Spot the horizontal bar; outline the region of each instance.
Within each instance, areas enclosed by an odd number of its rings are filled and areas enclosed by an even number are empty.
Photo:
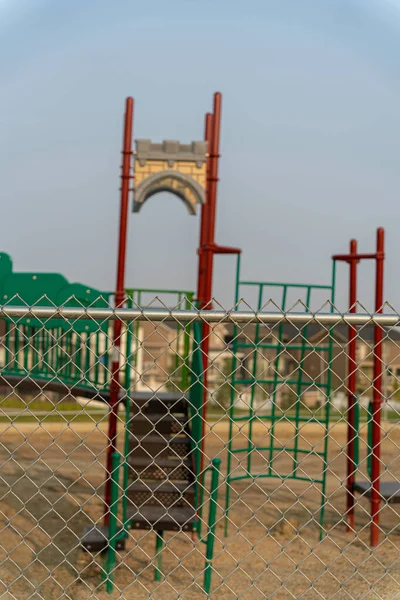
[[[326,285],[299,284],[284,283],[276,282],[252,281],[239,281],[239,285],[244,285],[251,286],[251,285],[267,287],[282,287],[291,288],[312,289],[323,289],[332,290],[332,286]]]
[[[283,351],[288,350],[302,350],[325,351],[329,352],[329,346],[314,346],[308,343],[303,345],[301,344],[285,344],[285,342],[282,342],[274,344],[265,344],[256,342],[250,343],[236,343],[233,340],[233,344],[236,348],[271,349],[279,349]]]
[[[334,255],[332,256],[332,260],[337,261],[349,261],[354,260],[373,259],[377,259],[377,254],[375,253],[359,254],[355,253],[357,254],[342,254]]]
[[[160,294],[158,293],[173,294],[194,295],[194,291],[183,290],[165,289],[165,290],[153,288],[126,288],[125,291],[126,294],[131,295],[134,293],[153,293]]]
[[[337,313],[296,313],[292,312],[282,313],[239,311],[205,310],[170,310],[163,308],[128,309],[98,308],[91,307],[17,306],[1,305],[0,310],[0,318],[8,318],[12,319],[21,318],[72,320],[119,320],[128,322],[135,321],[147,321],[158,322],[174,320],[180,323],[186,323],[195,322],[247,324],[256,322],[271,325],[282,323],[288,323],[294,325],[307,325],[312,323],[330,327],[340,324],[359,326],[374,324],[383,327],[392,327],[400,325],[400,315],[371,314]]]
[[[275,414],[274,416],[270,415],[259,415],[252,417],[244,416],[246,417],[231,417],[232,422],[248,422],[258,420],[273,420],[275,424],[277,424],[288,421],[311,423],[316,423],[322,425],[327,425],[327,421],[326,417],[325,420],[316,418],[311,416],[309,417],[300,417],[282,414],[277,415]]]
[[[234,247],[225,246],[221,246],[217,244],[206,244],[199,250],[201,251],[210,252],[210,251],[215,254],[241,254],[242,250],[240,248]]]
[[[236,481],[248,479],[265,479],[269,478],[278,479],[289,479],[301,481],[309,482],[322,485],[322,480],[304,477],[300,477],[291,475],[279,474],[247,474],[242,476],[229,477],[228,476],[226,480],[228,484],[233,481]]]
[[[261,447],[255,446],[251,448],[242,448],[232,449],[229,451],[233,454],[236,454],[244,452],[259,451],[266,451],[271,450],[281,452],[295,452],[303,454],[319,456],[323,457],[325,453],[321,452],[311,451],[303,449],[288,448],[282,447],[271,447],[269,446],[265,447]],[[278,458],[275,455],[274,459]]]
[[[250,385],[254,383],[262,384],[285,385],[299,385],[303,387],[316,386],[314,387],[323,388],[328,387],[328,383],[317,383],[313,381],[286,380],[263,379],[256,377],[250,379],[233,379],[232,382],[233,385],[240,385],[238,384],[246,385]]]

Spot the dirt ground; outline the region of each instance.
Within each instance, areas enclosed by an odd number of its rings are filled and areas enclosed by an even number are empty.
[[[133,531],[127,543],[126,551],[119,554],[115,578],[115,591],[109,596],[101,585],[100,562],[79,549],[79,537],[84,526],[101,518],[106,438],[103,424],[22,423],[13,425],[0,424],[1,493],[0,498],[0,598],[23,600],[69,598],[76,600],[91,598],[157,599],[168,600],[177,598],[198,599],[206,597],[201,587],[204,567],[204,543],[195,543],[185,534],[166,533],[166,547],[163,557],[163,580],[157,583],[153,581],[155,541],[155,532]],[[346,465],[344,452],[346,429],[343,423],[332,424],[329,443],[329,465],[323,542],[319,541],[318,513],[321,499],[320,485],[276,479],[246,480],[233,484],[229,536],[224,538],[223,513],[225,486],[221,484],[211,597],[226,600],[235,598],[252,599],[378,599],[400,598],[399,517],[395,504],[382,508],[380,522],[382,531],[380,546],[372,552],[369,547],[369,502],[361,498],[356,508],[356,534],[348,533],[343,518],[345,499],[343,484]],[[400,479],[400,427],[387,424],[382,447],[382,463],[386,465],[385,479]],[[222,460],[222,474],[226,472],[227,423],[215,423],[207,435],[206,452],[209,457],[220,456]],[[305,425],[301,431],[301,448],[321,450],[323,431],[316,425]],[[317,478],[322,466],[319,458],[302,456],[299,468],[304,472]],[[268,472],[267,453],[254,451],[252,469],[259,473]],[[289,424],[283,424],[275,432],[282,445],[291,445],[293,431]],[[282,473],[291,469],[292,458],[284,452],[273,464],[273,469]],[[235,474],[243,474],[247,458],[245,454],[235,454]],[[266,428],[257,424],[254,435],[260,445],[266,445]],[[246,445],[246,431],[236,430],[235,447]],[[361,443],[360,455],[365,458],[365,449]],[[365,471],[365,459],[360,469]]]

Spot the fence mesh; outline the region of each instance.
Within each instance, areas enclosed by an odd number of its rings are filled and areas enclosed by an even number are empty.
[[[54,600],[60,598],[224,598],[390,599],[400,597],[399,531],[400,473],[400,345],[399,316],[387,305],[384,316],[368,315],[361,306],[359,315],[341,315],[329,303],[312,315],[306,305],[297,303],[285,314],[270,302],[255,311],[242,304],[233,311],[197,311],[186,297],[172,311],[156,299],[145,310],[129,300],[126,309],[114,310],[105,298],[86,308],[72,300],[57,308],[43,298],[37,307],[24,307],[17,297],[1,309],[0,386],[0,594],[2,598]]]

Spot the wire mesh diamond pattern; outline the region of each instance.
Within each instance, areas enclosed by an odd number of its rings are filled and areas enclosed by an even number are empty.
[[[262,300],[255,308],[240,302],[232,309],[197,310],[192,297],[181,297],[172,310],[157,297],[145,306],[132,292],[123,309],[113,309],[107,296],[86,307],[76,298],[56,307],[44,297],[33,307],[14,297],[0,311],[0,389],[0,594],[2,598],[32,599],[85,598],[227,598],[388,599],[400,597],[399,531],[400,473],[400,318],[389,304],[382,315],[368,314],[360,304],[358,315],[342,314],[329,302],[313,313],[303,301],[283,308]],[[120,340],[114,340],[114,322],[122,322]],[[383,336],[377,353],[376,328]]]

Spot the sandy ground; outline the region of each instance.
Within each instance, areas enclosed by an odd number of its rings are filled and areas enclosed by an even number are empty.
[[[204,564],[204,544],[195,543],[185,534],[167,534],[163,560],[164,578],[159,584],[153,581],[154,532],[135,531],[128,540],[126,552],[119,554],[115,578],[116,588],[112,595],[108,595],[101,584],[100,561],[79,550],[79,539],[83,526],[101,517],[106,438],[104,426],[85,423],[67,425],[47,423],[44,427],[27,423],[0,427],[1,492],[0,499],[0,598],[26,600],[69,598],[76,600],[91,598],[161,599],[190,598],[206,598],[201,588]],[[385,599],[400,598],[399,519],[396,505],[384,506],[381,513],[381,543],[372,553],[369,548],[369,502],[364,499],[359,500],[356,512],[356,534],[348,533],[342,516],[345,504],[343,482],[345,471],[344,449],[346,432],[344,424],[334,424],[330,433],[325,538],[319,542],[318,512],[321,496],[319,486],[308,483],[267,479],[236,483],[232,492],[229,535],[224,538],[223,513],[225,486],[221,485],[211,598],[227,599],[299,599]],[[382,461],[389,467],[385,479],[400,478],[400,428],[388,425],[382,446]],[[207,436],[206,451],[209,457],[221,456],[223,474],[226,466],[227,425],[222,423],[213,425]],[[316,425],[305,425],[301,431],[301,447],[321,449],[322,430]],[[308,474],[316,476],[322,468],[318,458],[303,458],[299,468]],[[253,452],[253,467],[258,473],[267,471],[266,452]],[[294,432],[287,424],[278,427],[277,436],[283,444],[288,444]],[[274,469],[284,472],[291,468],[291,458],[287,455],[274,462]],[[255,437],[261,445],[266,443],[264,426],[256,426]],[[245,431],[236,430],[235,446],[245,444]],[[235,459],[236,473],[243,473],[242,465]],[[365,449],[361,443],[361,456],[365,457]]]

